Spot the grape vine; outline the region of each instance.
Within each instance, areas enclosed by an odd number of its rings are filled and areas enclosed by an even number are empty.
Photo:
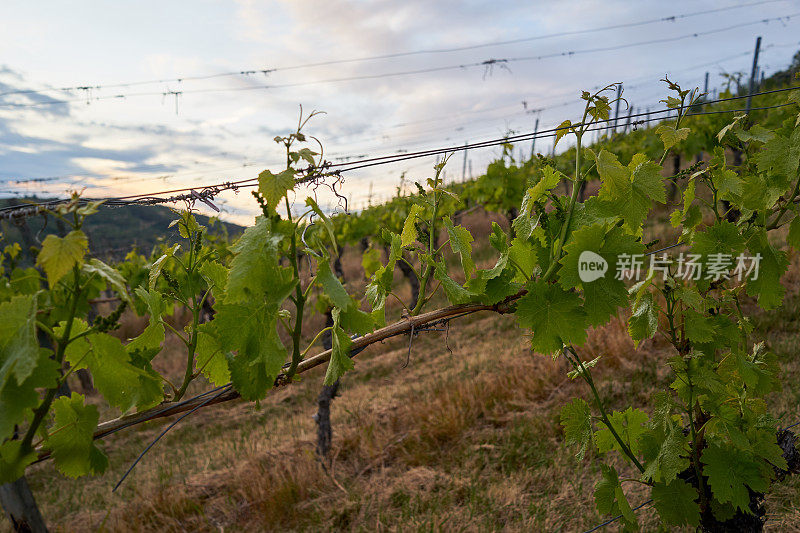
[[[663,524],[714,529],[763,522],[763,497],[773,482],[795,467],[784,460],[778,421],[767,410],[766,396],[780,387],[778,360],[758,339],[751,317],[755,306],[773,310],[782,304],[789,249],[800,249],[800,114],[800,92],[790,92],[787,108],[756,124],[745,116],[701,118],[691,115],[703,102],[699,95],[665,79],[672,94],[663,101],[678,117],[624,138],[610,137],[588,147],[587,136],[598,123],[609,120],[614,85],[583,95],[583,116],[562,122],[555,139],[574,138],[574,147],[554,159],[539,157],[517,164],[509,151],[480,179],[464,186],[443,184],[444,158],[415,193],[353,215],[327,216],[311,194],[300,213],[293,210],[291,198],[300,192],[299,177],[307,182],[326,168],[321,143],[303,133],[314,113],[301,117],[294,132],[273,139],[286,150],[286,166],[278,172],[262,171],[254,196],[262,212],[231,247],[208,233],[190,210],[176,211],[175,227],[182,240],[149,258],[133,253],[115,267],[91,257],[83,224],[102,205],[74,199],[49,211],[72,229],[65,236],[47,235],[37,252],[35,266],[18,265],[19,246],[3,249],[0,308],[0,482],[16,481],[32,463],[52,456],[56,469],[71,477],[102,473],[109,462],[95,439],[137,423],[237,397],[258,402],[275,386],[288,384],[309,368],[328,362],[324,384],[332,384],[354,366],[354,350],[423,325],[481,311],[511,313],[530,338],[533,351],[569,362],[569,377],[586,383],[588,400],[575,398],[560,412],[566,441],[583,460],[592,448],[602,465],[594,496],[600,514],[621,515],[626,527],[638,526],[623,484],[645,484]],[[601,326],[622,313],[628,315],[628,333],[636,343],[661,335],[672,347],[670,387],[658,393],[650,413],[633,406],[613,411],[592,373],[603,359],[583,360],[581,349],[590,327]],[[467,199],[509,219],[509,232],[494,222],[488,240],[496,259],[490,269],[476,266],[472,234],[456,220]],[[680,230],[681,255],[676,259],[657,249],[661,239],[647,241],[651,220],[668,202],[667,184],[683,189],[679,205],[668,217],[672,227]],[[100,395],[124,416],[100,425],[99,410],[80,394],[58,395],[70,373],[88,368]],[[335,265],[343,245],[365,245],[363,265],[369,279],[364,295],[350,294]],[[186,351],[182,380],[174,383],[153,368],[169,330]],[[150,318],[142,334],[125,342],[111,335],[126,308]],[[669,154],[708,152],[711,158],[665,179],[662,168]],[[89,319],[90,302],[109,289],[121,302],[110,315]],[[393,272],[399,265],[419,282],[409,302],[399,298]],[[332,324],[310,335],[304,329],[312,312],[331,312]],[[185,399],[200,376],[223,391],[216,395]],[[181,331],[164,318],[179,307],[192,317]],[[403,309],[400,321],[387,326],[387,303],[391,298]],[[309,355],[323,334],[331,334],[332,349]],[[425,312],[440,291],[452,306]],[[599,193],[583,200],[585,183],[598,179]],[[587,257],[604,271],[587,278]],[[758,258],[758,270],[746,269],[740,257]],[[694,269],[714,275],[685,275],[689,256]],[[629,465],[622,478],[612,453]],[[744,163],[729,166],[731,152],[738,152]]]

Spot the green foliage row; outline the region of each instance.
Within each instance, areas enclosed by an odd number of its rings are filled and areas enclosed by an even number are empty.
[[[714,157],[685,180],[682,202],[670,219],[688,250],[706,264],[714,254],[761,256],[760,274],[741,282],[723,276],[715,280],[681,278],[674,261],[632,285],[612,275],[622,267],[622,258],[653,250],[642,238],[644,226],[668,196],[661,168],[667,153],[691,139],[697,95],[668,82],[673,93],[665,102],[680,112],[676,121],[652,129],[660,141],[659,153],[615,154],[607,145],[584,147],[593,122],[608,119],[612,103],[604,92],[583,93],[584,116],[563,123],[563,135],[575,136],[571,167],[541,158],[516,166],[507,156],[492,166],[482,180],[459,189],[442,184],[443,160],[415,194],[353,217],[328,218],[310,196],[299,216],[292,211],[289,198],[296,188],[300,165],[323,166],[302,130],[311,115],[301,120],[295,133],[274,138],[286,150],[287,166],[279,172],[262,171],[255,198],[263,212],[232,246],[212,239],[191,212],[182,212],[173,223],[182,240],[149,259],[133,253],[116,268],[90,257],[83,226],[99,205],[80,205],[77,198],[52,212],[73,229],[63,237],[48,235],[39,251],[34,269],[13,265],[19,248],[5,248],[0,302],[0,483],[19,478],[42,450],[51,452],[56,467],[67,476],[102,473],[108,461],[93,439],[99,412],[80,395],[56,397],[60,385],[77,369],[88,368],[107,403],[124,414],[183,398],[190,384],[202,375],[217,386],[231,382],[244,399],[258,401],[266,395],[282,372],[289,382],[321,334],[330,331],[333,347],[324,383],[332,383],[353,366],[350,354],[351,338],[385,326],[387,298],[396,297],[393,272],[400,261],[413,269],[421,284],[418,298],[404,309],[406,316],[419,316],[440,288],[451,304],[503,305],[512,312],[537,353],[565,358],[572,367],[569,377],[585,381],[592,401],[576,398],[561,411],[566,439],[581,459],[594,447],[603,465],[594,495],[599,513],[622,514],[627,527],[637,525],[622,483],[633,481],[647,485],[664,525],[694,525],[750,513],[750,491],[765,492],[785,462],[776,441],[777,422],[766,410],[765,396],[779,387],[777,359],[754,340],[753,321],[744,313],[743,299],[753,297],[764,310],[781,306],[788,247],[800,248],[800,121],[798,92],[791,92],[782,122],[754,124],[738,117],[721,126],[702,148]],[[578,353],[590,327],[602,325],[629,309],[628,331],[636,343],[660,334],[672,344],[672,385],[658,394],[652,414],[631,406],[611,412],[591,373],[603,360],[583,361]],[[511,235],[494,223],[488,240],[497,257],[491,269],[475,266],[472,234],[453,220],[462,193],[494,209],[514,213]],[[341,244],[379,236],[388,251],[385,262],[377,253],[365,256],[369,280],[363,300],[348,292],[330,265]],[[154,370],[152,360],[159,355],[168,328],[181,339],[187,356],[183,381],[174,384]],[[125,343],[110,334],[126,306],[150,317],[144,333]],[[315,300],[332,309],[333,323],[304,345],[303,326]],[[89,321],[89,302],[103,290],[114,290],[122,303],[112,315]],[[580,277],[581,255],[587,251],[606,260],[610,275],[586,282]],[[177,306],[190,310],[192,319],[182,331],[163,319]],[[606,459],[607,454],[619,454],[635,474],[624,478]],[[599,194],[582,201],[581,187],[596,176],[601,182]],[[727,164],[725,149],[742,150],[745,163],[733,169]],[[776,244],[769,233],[788,224],[789,242]],[[299,258],[306,256],[315,264],[310,278],[301,276]],[[200,313],[213,295],[214,319],[203,324]],[[514,204],[496,190],[517,191],[522,199]],[[458,258],[457,273],[447,265],[445,250]]]

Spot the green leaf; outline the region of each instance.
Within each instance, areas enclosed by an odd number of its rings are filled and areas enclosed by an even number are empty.
[[[686,337],[693,342],[698,343],[705,343],[711,341],[714,337],[715,330],[714,325],[711,319],[705,315],[691,309],[684,310],[684,325]]]
[[[554,143],[554,147],[558,144],[559,140],[566,135],[571,132],[571,128],[572,124],[570,120],[564,120],[556,129],[556,131]]]
[[[454,227],[449,217],[444,217],[444,226],[448,233],[452,252],[460,256],[465,277],[468,281],[475,271],[475,265],[472,258],[472,246],[473,238],[469,231],[461,226]]]
[[[677,478],[678,474],[684,471],[689,465],[688,457],[689,453],[688,440],[681,430],[670,426],[667,431],[660,427],[644,433],[640,438],[640,444],[647,463],[646,468],[642,475],[644,479],[660,482],[669,483]]]
[[[278,247],[281,237],[273,233],[270,220],[260,215],[254,225],[246,229],[236,243],[230,249],[235,255],[231,263],[226,288],[225,303],[231,303],[248,302],[264,293],[272,290],[278,280],[284,279],[286,275],[285,268],[280,266],[278,262]]]
[[[597,172],[600,177],[602,185],[599,197],[604,200],[614,201],[619,207],[621,213],[627,202],[631,197],[632,191],[632,187],[630,170],[619,162],[615,155],[604,149],[601,150],[596,159]]]
[[[691,217],[692,209],[692,204],[695,200],[696,180],[689,180],[686,185],[683,195],[683,209],[674,211],[670,216],[670,221],[673,227],[676,227],[682,224],[688,228],[685,229],[690,229],[697,225],[701,220],[694,220],[694,217]]]
[[[703,298],[695,287],[686,285],[688,286],[679,286],[674,291],[674,296],[676,300],[680,300],[689,307],[695,310],[701,310],[703,307]]]
[[[271,209],[276,210],[281,199],[285,197],[288,191],[294,187],[295,182],[293,169],[288,169],[274,175],[269,169],[261,172],[258,177],[258,188],[259,192],[264,198]]]
[[[693,241],[692,248],[693,253],[701,255],[705,267],[711,254],[726,254],[731,255],[742,251],[744,247],[744,241],[737,227],[733,224],[724,220],[717,222],[713,225],[707,228],[706,231],[695,234]]]
[[[528,199],[531,203],[539,201],[546,197],[547,193],[558,185],[566,176],[548,164],[542,170],[542,177],[536,184],[527,190]]]
[[[369,278],[373,276],[375,272],[383,266],[380,261],[380,251],[374,248],[370,248],[362,254],[362,268],[364,269],[365,277]]]
[[[231,381],[226,355],[222,349],[221,344],[213,334],[213,327],[211,323],[200,325],[198,333],[197,354],[197,366],[202,372],[209,382],[216,386],[223,386]]]
[[[747,294],[758,298],[758,304],[762,309],[769,310],[779,306],[783,299],[785,289],[781,281],[781,277],[785,273],[789,263],[785,252],[777,249],[770,243],[765,230],[761,229],[753,234],[748,240],[747,247],[752,257],[761,256],[758,265],[758,274],[756,278],[754,271],[747,279]]]
[[[373,332],[376,326],[374,316],[370,313],[365,312],[359,309],[357,302],[353,301],[353,304],[344,310],[340,310],[341,328],[347,332],[351,332],[359,335],[363,335]]]
[[[672,125],[663,123],[655,129],[655,133],[660,137],[667,151],[671,149],[671,148],[687,138],[690,132],[690,128],[683,128],[677,129]]]
[[[63,396],[53,401],[54,424],[44,445],[51,450],[56,467],[65,475],[73,478],[88,474],[98,474],[104,472],[108,464],[108,460],[104,453],[94,444],[93,433],[97,426],[99,415],[96,405],[84,405],[84,396],[73,392],[71,396]]]
[[[508,251],[508,256],[515,266],[520,268],[523,271],[518,273],[514,280],[523,284],[533,276],[537,268],[537,262],[536,253],[532,245],[525,240],[518,238],[514,238]]]
[[[573,233],[568,245],[564,249],[566,254],[561,261],[563,266],[559,271],[559,283],[565,288],[582,287],[585,300],[585,310],[590,325],[600,325],[616,314],[619,307],[628,306],[628,293],[624,282],[617,278],[617,273],[623,266],[624,257],[643,254],[645,247],[633,236],[617,226],[610,229],[605,225],[595,224],[582,227]],[[579,263],[584,252],[591,252],[600,256],[607,263],[607,270],[602,276],[592,281],[582,282],[580,278]]]
[[[328,262],[324,260],[319,260],[317,267],[318,267],[317,280],[321,284],[324,291],[330,299],[333,305],[341,309],[346,309],[352,305],[352,299],[340,282],[333,273]]]
[[[631,308],[631,316],[628,322],[628,330],[631,337],[637,346],[641,340],[652,337],[656,332],[658,328],[658,311],[659,307],[652,293],[645,292],[637,296]]]
[[[151,291],[154,289],[159,276],[167,260],[175,254],[180,247],[180,244],[175,244],[156,260],[151,264],[149,275],[149,284],[148,286]]]
[[[792,178],[796,176],[800,159],[800,128],[795,128],[789,138],[776,135],[764,144],[764,149],[753,157],[755,161],[759,172],[764,172],[782,179],[775,180],[782,184],[783,193],[791,183],[785,178]]]
[[[614,467],[601,464],[602,479],[595,486],[595,490],[594,495],[596,507],[600,514],[609,515],[622,515],[624,523],[630,527],[638,527],[638,522],[622,489],[617,472]]]
[[[661,174],[662,168],[643,154],[637,153],[633,157],[628,167],[631,172],[632,182],[631,199],[623,216],[632,232],[637,234],[641,233],[641,227],[652,207],[652,202],[666,203],[666,189]]]
[[[581,306],[581,301],[578,295],[564,290],[558,286],[539,281],[528,284],[528,293],[518,301],[515,313],[516,320],[522,327],[531,329],[533,334],[532,345],[534,350],[543,354],[552,354],[559,351],[564,344],[582,344],[586,339],[586,315]]]
[[[84,256],[88,250],[88,240],[85,234],[79,230],[73,230],[62,238],[50,233],[43,241],[42,247],[36,259],[36,264],[44,269],[47,276],[50,287],[54,287],[57,282],[75,266],[82,264]]]
[[[646,430],[646,425],[649,419],[648,415],[641,410],[630,407],[623,412],[615,411],[608,417],[616,432],[625,443],[634,455],[638,456],[641,450],[639,440]],[[605,453],[613,449],[622,453],[622,448],[607,426],[603,425],[594,435],[597,448],[600,453]]]
[[[333,385],[345,372],[354,368],[354,364],[349,355],[352,341],[343,329],[339,325],[340,318],[338,309],[333,309],[332,314],[334,324],[332,332],[332,349],[331,356],[324,381],[324,385]]]
[[[560,419],[565,431],[565,441],[568,446],[573,445],[578,446],[578,450],[576,456],[578,460],[582,460],[584,457],[589,445],[593,442],[593,432],[591,422],[591,414],[589,406],[587,402],[576,397],[572,402],[564,406],[561,411]]]
[[[579,263],[582,254],[588,251],[599,255],[608,228],[604,225],[596,224],[595,225],[580,227],[572,233],[568,242],[564,247],[565,256],[559,261],[562,266],[558,271],[558,281],[561,286],[566,289],[581,287],[583,284],[580,278]],[[613,272],[604,274],[613,276]],[[584,284],[589,285],[597,280]]]
[[[703,474],[707,476],[714,497],[722,503],[728,502],[745,513],[749,513],[749,505],[750,499],[748,487],[757,492],[764,492],[768,489],[769,481],[762,471],[758,462],[748,454],[730,446],[723,447],[715,443],[711,443],[703,452],[701,460],[704,465]]]
[[[32,411],[41,401],[39,389],[48,388],[54,388],[60,375],[58,364],[50,357],[50,350],[40,350],[38,363],[32,373],[20,384],[13,378],[0,382],[0,442],[14,435],[15,426],[22,425],[26,418],[32,416]]]
[[[298,282],[289,274],[273,281],[273,287],[260,299],[234,304],[223,303],[215,306],[217,312],[213,321],[213,331],[226,355],[233,385],[244,398],[251,400],[261,399],[272,386],[288,354],[277,332],[278,313],[282,302],[286,299]]]
[[[478,297],[478,294],[463,287],[449,277],[445,266],[442,261],[436,263],[434,271],[434,278],[440,282],[449,302],[455,305],[470,303]]]
[[[104,333],[95,333],[77,339],[70,343],[65,350],[66,359],[74,369],[89,368],[96,388],[112,406],[118,407],[123,413],[135,407],[142,409],[155,405],[163,399],[162,383],[157,374],[146,371],[132,364],[131,356],[126,350],[119,339]],[[71,333],[73,337],[86,331],[88,327],[84,321],[75,319]],[[53,329],[57,335],[62,335],[64,331],[63,324]]]
[[[532,218],[534,204],[545,198],[549,191],[556,187],[565,176],[561,173],[548,165],[543,168],[542,172],[542,176],[535,185],[527,189],[522,201],[519,215],[512,223],[513,228],[520,239],[527,240],[533,236],[539,221]]]
[[[110,287],[117,293],[122,300],[131,303],[131,300],[127,290],[126,281],[120,272],[103,262],[93,257],[83,266],[82,270],[89,275],[95,275],[107,282]]]
[[[224,294],[226,288],[228,273],[228,269],[218,262],[216,261],[206,261],[201,265],[200,270],[201,275],[205,278],[210,287],[212,288],[216,298],[221,298]]]
[[[415,223],[418,216],[423,211],[423,207],[418,204],[413,204],[410,209],[408,216],[404,223],[401,235],[401,244],[404,248],[413,244],[417,240],[418,236]]]
[[[37,309],[35,296],[15,296],[10,300],[0,304],[0,384],[14,378],[20,386],[33,372],[37,364],[39,353],[39,348],[35,326]]]
[[[676,526],[687,526],[698,527],[700,520],[699,506],[697,501],[699,497],[696,489],[681,479],[674,479],[669,484],[659,483],[654,484],[651,494],[654,506],[658,512],[660,517],[665,524]]]
[[[719,198],[729,200],[735,199],[741,195],[744,189],[744,184],[738,173],[731,169],[725,168],[720,168],[711,170],[711,176],[712,182],[719,193]]]
[[[37,454],[34,450],[24,455],[21,448],[22,440],[9,440],[0,444],[0,484],[10,483],[22,477],[25,473],[26,467],[34,462],[37,458]]]

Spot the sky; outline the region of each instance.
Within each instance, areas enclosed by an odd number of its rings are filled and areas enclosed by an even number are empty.
[[[685,87],[702,86],[709,71],[710,89],[722,87],[723,73],[750,72],[756,36],[763,36],[759,64],[767,75],[788,65],[800,45],[800,1],[624,1],[612,0],[459,2],[455,1],[229,0],[107,2],[82,0],[71,2],[5,0],[0,11],[0,195],[62,196],[75,189],[90,197],[123,196],[251,178],[264,170],[281,171],[285,157],[273,138],[293,131],[301,109],[326,112],[311,119],[305,132],[319,139],[329,161],[458,145],[532,131],[538,117],[540,130],[580,116],[580,91],[622,81],[626,97],[636,109],[659,109],[667,90],[659,80],[666,74]],[[345,173],[341,191],[353,209],[385,200],[395,193],[404,173],[407,182],[422,181],[433,173],[434,156]],[[478,176],[501,151],[486,147],[455,155],[447,166],[447,180],[461,180],[464,170]],[[249,224],[259,208],[249,193],[228,191],[215,199],[224,219]],[[332,195],[318,188],[320,204],[338,210]],[[517,157],[531,154],[529,141],[517,145]],[[549,152],[552,139],[539,140],[535,151]],[[299,190],[295,199],[299,202],[314,191]],[[349,60],[386,55],[395,57],[355,61]],[[586,31],[614,25],[616,29]]]

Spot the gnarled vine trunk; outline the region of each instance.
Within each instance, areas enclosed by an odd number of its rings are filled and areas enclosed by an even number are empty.
[[[710,508],[701,513],[701,519],[700,530],[709,533],[761,533],[767,520],[765,504],[765,494],[750,490],[750,499],[749,508],[752,513],[746,513],[742,511],[738,511],[730,518],[726,520],[718,520]],[[775,468],[776,480],[781,482],[787,475],[800,473],[800,450],[796,447],[798,438],[795,434],[787,430],[780,430],[777,435],[777,441],[783,452],[783,456],[788,466],[787,470],[782,470]],[[679,476],[697,487],[696,477],[690,467]],[[707,498],[711,500],[711,494],[707,494]],[[708,480],[705,484],[708,492]]]
[[[420,282],[414,270],[404,261],[398,261],[397,264],[403,274],[408,280],[411,287],[411,298],[409,307],[412,309],[418,300],[420,289]]]
[[[330,406],[338,391],[339,383],[339,379],[331,385],[323,385],[317,400],[318,406],[318,410],[314,417],[317,427],[317,444],[316,451],[320,460],[325,464],[329,456],[332,440],[332,428],[330,418]],[[324,350],[330,350],[332,347],[332,336],[331,331],[327,331],[322,336],[322,342]],[[334,324],[330,308],[326,313],[326,327],[330,327]]]
[[[16,481],[0,485],[0,502],[7,516],[11,522],[13,530],[17,532],[46,533],[47,528],[37,506],[36,502],[24,475]]]

